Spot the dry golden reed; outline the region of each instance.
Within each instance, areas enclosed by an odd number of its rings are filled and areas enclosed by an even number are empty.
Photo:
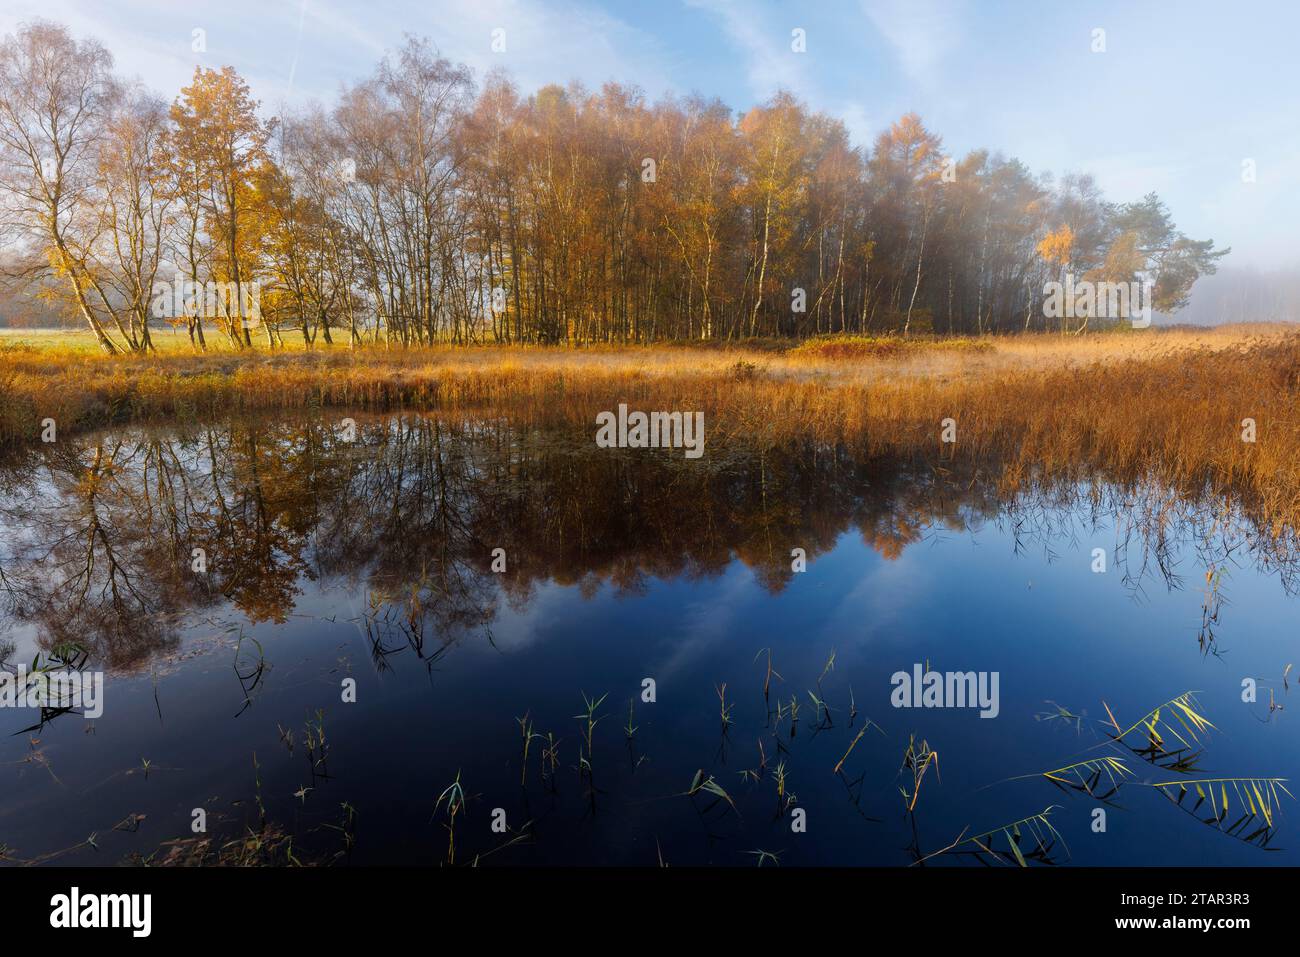
[[[872,347],[866,339],[816,340],[791,349],[646,347],[577,350],[487,347],[190,355],[174,352],[149,359],[111,358],[69,349],[0,348],[0,444],[32,441],[39,437],[42,419],[53,418],[63,434],[119,423],[203,418],[256,411],[328,408],[373,411],[408,409],[500,416],[528,425],[593,428],[596,413],[626,401],[631,408],[704,411],[709,448],[806,440],[902,454],[996,460],[1007,484],[1030,481],[1039,473],[1129,482],[1152,477],[1190,494],[1236,495],[1279,532],[1300,519],[1300,427],[1295,416],[1300,380],[1300,334],[1288,327],[1188,333],[909,342]],[[957,443],[940,443],[941,420],[956,421]],[[1256,442],[1242,440],[1247,418],[1255,422]]]

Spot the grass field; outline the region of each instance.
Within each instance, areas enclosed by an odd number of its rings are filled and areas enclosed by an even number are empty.
[[[709,447],[810,440],[934,458],[972,456],[997,460],[1007,483],[1030,481],[1045,470],[1127,483],[1154,476],[1185,494],[1237,494],[1274,528],[1300,525],[1300,426],[1294,413],[1300,390],[1300,330],[1290,324],[1060,337],[1051,335],[977,339],[822,339],[809,342],[582,348],[502,347],[364,348],[192,353],[187,341],[160,336],[159,356],[105,357],[81,334],[8,332],[0,340],[0,441],[14,446],[39,439],[43,423],[52,418],[62,434],[118,423],[208,418],[255,411],[415,409],[465,415],[504,415],[524,424],[592,429],[596,413],[626,402],[631,408],[704,411]],[[941,421],[955,422],[957,442],[940,442]]]
[[[585,368],[593,364],[609,369],[677,367],[686,353],[705,370],[739,360],[765,362],[772,371],[804,376],[814,366],[838,381],[857,377],[860,373],[975,378],[1012,369],[1072,367],[1124,359],[1152,359],[1186,351],[1232,349],[1244,343],[1287,338],[1300,333],[1300,324],[1260,324],[1221,327],[1130,330],[1075,336],[1040,335],[970,338],[828,336],[797,343],[781,340],[643,345],[588,346],[580,348],[513,346],[441,346],[406,352],[417,362],[453,359],[474,367],[498,365],[527,356],[529,364],[549,368]],[[185,334],[169,330],[153,334],[158,354],[149,360],[159,365],[170,359],[208,360],[237,358],[252,363],[293,354],[366,356],[378,352],[401,364],[402,350],[385,348],[382,344],[350,349],[345,342],[327,345],[319,340],[308,351],[300,336],[285,330],[286,350],[268,353],[260,348],[236,350],[225,337],[209,331],[206,352],[196,353]],[[0,329],[0,354],[35,352],[51,360],[99,359],[108,362],[132,362],[132,357],[105,357],[90,332],[77,329]]]

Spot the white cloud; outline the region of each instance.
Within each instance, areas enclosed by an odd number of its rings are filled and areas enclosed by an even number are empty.
[[[594,89],[607,80],[634,81],[654,96],[671,87],[671,55],[664,54],[658,40],[592,4],[570,0],[437,0],[416,4],[387,0],[368,3],[364,9],[334,0],[232,0],[184,6],[153,0],[89,6],[68,0],[9,0],[0,18],[0,32],[9,32],[26,19],[47,18],[66,24],[78,36],[94,36],[111,49],[120,73],[137,76],[169,99],[191,77],[196,63],[208,66],[233,65],[247,79],[256,96],[273,110],[281,101],[314,96],[328,101],[342,84],[366,77],[385,52],[401,46],[405,35],[428,37],[443,57],[470,65],[478,78],[491,68],[504,67],[527,93],[544,84],[578,79]],[[191,30],[197,27],[207,30],[207,53],[191,52]],[[492,29],[506,29],[506,52],[491,52]]]
[[[760,594],[751,570],[733,564],[727,571],[720,586],[707,585],[705,594],[683,606],[683,624],[670,648],[666,659],[657,664],[653,672],[661,680],[689,667],[696,660],[713,651],[719,643],[728,640],[742,605],[757,598]]]
[[[657,39],[594,5],[563,0],[527,3],[516,0],[442,0],[427,6],[421,4],[419,17],[395,13],[394,20],[406,20],[403,31],[430,37],[444,57],[469,65],[478,77],[495,68],[505,68],[526,93],[549,83],[564,83],[576,78],[593,89],[607,81],[635,82],[654,97],[671,86],[671,72]],[[504,30],[505,52],[492,51],[493,30]],[[388,45],[394,45],[401,39],[396,33]]]
[[[964,4],[934,0],[861,0],[860,7],[880,34],[891,44],[904,70],[912,80],[927,82],[935,80],[940,68],[956,49],[963,35],[959,21]]]
[[[752,7],[721,0],[687,0],[688,5],[706,11],[716,19],[726,38],[742,57],[748,85],[753,96],[760,101],[782,88],[806,99],[810,98],[805,75],[800,66],[809,54],[796,54],[790,47],[792,26],[778,26],[768,21]]]
[[[855,586],[836,600],[819,635],[830,641],[843,641],[847,635],[853,644],[869,644],[883,639],[898,642],[905,633],[898,629],[899,623],[906,618],[908,611],[925,597],[930,577],[927,564],[916,557],[917,548],[908,548],[894,561],[879,558],[865,546],[857,542],[838,547],[849,547],[855,561],[866,557],[866,566]]]

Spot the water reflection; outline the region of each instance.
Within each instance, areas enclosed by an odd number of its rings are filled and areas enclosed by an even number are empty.
[[[243,422],[176,432],[133,431],[32,449],[0,468],[0,589],[9,623],[33,626],[41,649],[78,645],[113,669],[131,669],[177,641],[180,623],[228,602],[251,623],[287,621],[305,582],[334,582],[365,596],[367,628],[380,655],[396,640],[427,657],[469,632],[489,636],[501,602],[525,608],[538,583],[576,584],[588,595],[605,583],[627,594],[641,593],[651,579],[716,577],[738,558],[775,594],[792,579],[795,547],[813,561],[849,529],[887,560],[943,529],[961,534],[993,521],[1009,528],[1018,549],[1041,550],[1049,557],[1103,518],[1118,530],[1111,561],[1138,594],[1154,583],[1182,588],[1188,554],[1206,583],[1201,648],[1212,652],[1227,568],[1246,562],[1279,575],[1289,594],[1295,587],[1298,555],[1294,530],[1261,529],[1238,507],[1135,480],[1126,484],[1041,474],[1011,481],[993,462],[866,459],[850,448],[806,444],[759,450],[730,443],[697,463],[670,456],[591,449],[583,437],[522,432],[505,423],[414,418],[363,420],[350,441],[348,428],[325,420]],[[504,549],[504,572],[492,570],[494,549]]]
[[[30,448],[0,466],[0,614],[6,663],[68,661],[116,671],[103,719],[0,714],[0,765],[13,788],[0,803],[0,860],[106,862],[83,836],[95,827],[116,844],[112,863],[188,832],[190,808],[207,806],[226,836],[168,844],[167,860],[288,863],[288,853],[375,863],[502,861],[550,863],[1054,863],[1256,862],[1236,855],[1275,849],[1286,791],[1274,790],[1298,756],[1278,717],[1290,687],[1283,666],[1298,554],[1294,530],[1261,525],[1248,505],[1130,475],[1019,470],[1011,460],[930,455],[884,459],[854,447],[711,440],[705,457],[595,449],[590,435],[524,430],[506,421],[407,418],[262,420],[163,430],[134,429]],[[996,722],[960,711],[890,711],[890,673],[927,664],[1001,672],[1003,702]],[[1110,810],[1117,840],[1087,842],[1093,806]],[[1215,722],[1192,742],[1178,741],[1182,706]],[[511,830],[500,837],[479,826],[492,807],[508,809]],[[1237,811],[1257,790],[1269,800],[1265,823]],[[785,819],[804,808],[815,824],[796,841]],[[1239,703],[1241,675],[1260,680],[1261,702]],[[341,679],[355,678],[362,708],[339,703]],[[645,675],[660,682],[660,704],[638,698]],[[266,857],[236,838],[253,830]],[[1229,776],[1216,792],[1195,782]]]

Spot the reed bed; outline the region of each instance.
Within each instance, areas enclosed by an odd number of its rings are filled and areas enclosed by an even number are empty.
[[[149,359],[99,357],[69,349],[0,348],[0,445],[38,441],[45,420],[54,419],[60,435],[122,423],[200,419],[241,413],[322,409],[366,411],[421,410],[506,418],[529,427],[595,428],[595,414],[626,402],[631,409],[704,411],[708,451],[735,442],[763,445],[797,441],[849,445],[870,453],[919,454],[933,460],[996,457],[1009,487],[1048,473],[1131,481],[1155,477],[1186,493],[1240,496],[1279,535],[1300,518],[1300,426],[1294,414],[1300,385],[1300,332],[1284,326],[1144,336],[1117,333],[1069,340],[1044,336],[994,340],[919,340],[896,350],[888,343],[877,353],[859,351],[862,340],[817,340],[790,349],[645,347],[574,350],[503,348],[366,349],[238,355],[165,354]],[[941,442],[941,422],[952,418],[957,441]]]

